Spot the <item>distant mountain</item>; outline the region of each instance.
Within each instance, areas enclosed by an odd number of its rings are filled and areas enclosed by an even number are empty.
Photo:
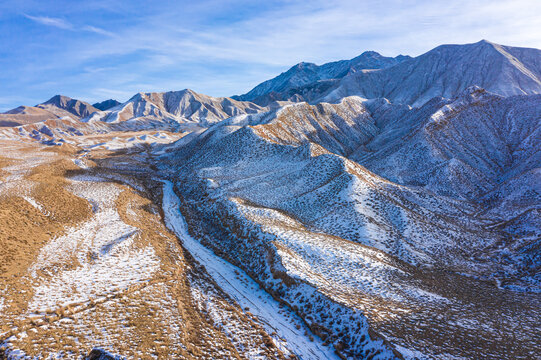
[[[483,40],[477,43],[462,45],[443,45],[415,58],[405,60],[393,66],[377,71],[362,71],[352,72],[344,77],[319,100],[336,101],[345,96],[356,95],[366,98],[387,98],[392,102],[419,106],[436,96],[452,98],[470,86],[476,85],[496,94],[504,96],[541,93],[541,50],[503,46]]]
[[[0,126],[9,127],[24,125],[51,119],[55,119],[67,117],[76,120],[85,117],[98,110],[98,109],[83,101],[74,99],[61,95],[55,95],[46,102],[33,106],[19,106],[0,115]]]
[[[57,109],[61,109],[66,111],[78,118],[82,118],[87,116],[94,112],[100,110],[86,102],[61,95],[56,95],[47,101],[41,104],[36,105],[36,107],[47,110],[53,113],[57,113]]]
[[[12,127],[29,124],[53,118],[58,118],[58,116],[46,110],[34,107],[24,106],[20,106],[4,113],[0,114],[0,127]]]
[[[104,111],[114,107],[121,104],[119,101],[113,99],[109,99],[101,102],[96,103],[91,106],[93,106],[98,109]]]
[[[320,66],[310,63],[299,63],[277,77],[263,82],[247,93],[233,98],[241,100],[252,101],[261,105],[265,105],[272,101],[306,101],[311,103],[326,102],[335,102],[346,96],[358,96],[369,99],[386,98],[392,102],[420,106],[437,95],[451,99],[470,86],[479,86],[493,93],[505,96],[541,93],[541,50],[537,49],[504,46],[483,40],[477,43],[461,45],[441,45],[420,56],[413,58],[407,56],[385,57],[375,52],[366,52],[353,59],[328,63]]]
[[[363,69],[378,69],[387,68],[410,58],[409,56],[385,57],[374,51],[368,51],[350,60],[343,60],[324,64],[320,66],[312,63],[301,62],[273,79],[263,82],[247,93],[243,95],[232,97],[239,100],[253,101],[259,104],[265,105],[274,100],[291,100],[298,101],[306,99],[302,94],[308,88],[325,88],[337,81],[328,81],[340,79],[352,71],[357,71]]]
[[[261,112],[267,109],[253,103],[234,100],[230,98],[218,98],[196,93],[188,89],[180,91],[174,91],[159,93],[138,93],[126,102],[104,113],[97,113],[90,118],[84,119],[84,121],[97,120],[112,123],[119,123],[128,121],[133,124],[137,123],[142,126],[159,127],[163,125],[167,126],[184,123],[194,123],[205,126],[225,119],[231,116]]]

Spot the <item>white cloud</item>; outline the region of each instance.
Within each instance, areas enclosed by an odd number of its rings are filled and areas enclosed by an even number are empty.
[[[44,16],[33,16],[25,14],[24,15],[25,17],[38,23],[49,26],[56,27],[62,29],[68,29],[68,30],[73,28],[72,24],[63,19]]]
[[[66,30],[91,32],[94,33],[111,37],[115,36],[113,33],[98,27],[90,25],[85,25],[81,27],[76,27],[71,23],[63,19],[45,16],[33,16],[26,14],[22,14],[27,18],[33,21],[43,25],[50,26]]]
[[[193,27],[181,21],[175,21],[176,14],[166,9],[164,13],[152,14],[118,30],[115,38],[78,49],[76,59],[83,61],[111,55],[122,55],[140,53],[147,57],[150,65],[157,67],[171,66],[193,61],[220,61],[258,64],[272,67],[292,65],[300,61],[322,62],[353,57],[366,50],[374,50],[390,56],[401,54],[418,55],[442,43],[458,43],[475,42],[485,38],[492,41],[512,45],[541,47],[538,29],[541,24],[541,1],[517,0],[511,3],[504,1],[438,1],[403,2],[396,1],[354,1],[288,2],[280,8],[258,13],[236,22],[213,24]],[[205,14],[204,9],[200,9],[202,18]]]
[[[113,33],[98,27],[88,25],[81,28],[81,30],[82,30],[99,34],[107,36],[114,37],[115,35]]]

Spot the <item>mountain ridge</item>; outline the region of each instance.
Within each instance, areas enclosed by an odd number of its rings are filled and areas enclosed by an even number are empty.
[[[98,109],[104,111],[114,107],[121,104],[120,102],[114,99],[108,99],[103,101],[95,103],[91,106],[93,106]]]
[[[461,45],[441,45],[419,56],[402,62],[390,68],[375,72],[358,72],[347,75],[333,88],[319,99],[326,101],[334,101],[346,95],[356,95],[366,98],[387,98],[393,102],[418,106],[422,105],[435,96],[453,98],[470,86],[478,86],[495,93],[504,96],[541,93],[541,67],[537,59],[541,56],[541,50],[529,48],[518,48],[499,45],[488,41],[483,40],[476,43]],[[529,67],[519,61],[525,61]],[[511,53],[521,57],[520,60]]]
[[[178,124],[191,123],[206,126],[225,119],[231,116],[247,113],[256,113],[267,109],[253,103],[240,101],[224,97],[214,97],[197,93],[189,89],[177,91],[141,93],[135,94],[126,102],[104,112],[97,112],[81,121],[101,121],[111,123],[136,122],[142,125],[145,121],[153,123],[158,127],[160,123],[165,126]]]
[[[251,101],[261,104],[270,102],[266,95],[293,92],[297,89],[315,84],[319,81],[330,80],[335,80],[344,77],[348,72],[363,69],[379,69],[391,66],[409,58],[409,56],[399,55],[396,57],[385,57],[374,51],[365,51],[360,55],[352,59],[335,61],[319,65],[312,63],[302,62],[295,65],[286,71],[274,78],[263,82],[255,87],[246,94],[233,96],[232,98],[240,100]],[[287,100],[291,99],[287,97],[274,95],[274,99]]]
[[[0,126],[7,127],[11,127],[30,124],[51,119],[60,119],[66,117],[77,120],[85,117],[94,112],[99,110],[88,103],[62,95],[55,95],[46,101],[34,106],[27,106],[23,105],[0,114]]]
[[[87,116],[94,112],[98,111],[100,110],[86,102],[68,97],[63,95],[56,95],[51,98],[45,102],[35,106],[49,111],[54,112],[57,108],[62,109],[74,115],[79,118],[82,118]]]

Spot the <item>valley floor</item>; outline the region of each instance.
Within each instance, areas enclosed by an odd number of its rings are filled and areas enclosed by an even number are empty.
[[[304,317],[255,281],[243,270],[218,256],[193,236],[179,209],[181,203],[168,177],[153,169],[151,155],[145,146],[112,150],[105,147],[66,145],[50,147],[31,142],[1,141],[0,163],[0,358],[83,358],[95,347],[130,358],[226,359],[339,359],[333,344],[321,339],[311,331]],[[312,233],[300,226],[284,229],[277,226],[267,232],[288,233],[279,245],[285,269],[301,278],[309,273],[312,279],[309,284],[344,309],[366,316],[374,338],[381,336],[406,358],[471,358],[534,359],[539,353],[541,328],[539,295],[516,293],[486,283],[456,275],[413,269],[371,248],[319,233]],[[238,200],[255,219],[262,219],[270,213]],[[325,316],[333,317],[332,309],[324,309]],[[330,268],[328,258],[336,259]]]
[[[333,351],[314,338],[301,320],[263,291],[244,274],[211,253],[186,235],[174,210],[174,194],[166,187],[166,218],[182,238],[183,244],[166,227],[161,217],[162,211],[149,190],[153,186],[159,190],[161,184],[153,179],[139,176],[137,161],[115,165],[123,171],[99,170],[85,151],[67,147],[43,147],[36,144],[6,143],[2,145],[0,196],[0,241],[2,246],[0,280],[0,358],[83,358],[95,347],[130,358],[241,359],[274,359],[294,357],[305,359],[335,358]]]

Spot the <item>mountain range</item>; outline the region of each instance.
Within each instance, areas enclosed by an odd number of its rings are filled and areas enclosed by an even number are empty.
[[[0,200],[10,209],[0,221],[0,243],[28,255],[28,260],[0,259],[21,272],[0,278],[0,289],[9,289],[0,300],[0,324],[0,354],[38,354],[46,346],[51,356],[67,350],[82,354],[80,342],[55,340],[56,325],[44,328],[38,318],[45,316],[48,324],[62,324],[67,339],[84,334],[86,342],[102,347],[93,353],[138,357],[168,353],[182,358],[307,359],[533,359],[541,345],[539,331],[541,312],[541,50],[499,45],[485,40],[473,44],[440,46],[417,57],[386,57],[370,50],[355,58],[323,64],[300,63],[240,96],[214,97],[188,90],[136,94],[123,104],[110,99],[94,105],[59,95],[33,107],[22,106],[0,115],[0,141],[7,149],[0,159]],[[21,221],[40,241],[23,239],[12,215],[25,211]],[[125,344],[137,344],[139,338],[158,336],[159,347],[114,344],[119,335]],[[179,319],[199,336],[184,335]],[[56,189],[59,195],[50,197],[44,189]],[[74,215],[61,215],[69,208]]]
[[[269,98],[287,100],[315,102],[324,101],[336,101],[343,97],[354,95],[369,99],[374,98],[386,98],[395,103],[419,106],[436,96],[451,98],[472,85],[476,85],[494,93],[505,96],[525,94],[537,94],[541,92],[541,67],[539,60],[541,50],[503,46],[484,40],[477,43],[464,45],[443,45],[415,58],[400,56],[393,58],[384,57],[374,52],[366,52],[358,57],[348,61],[333,62],[318,66],[311,64],[300,63],[273,79],[264,82],[238,98],[263,103]]]

